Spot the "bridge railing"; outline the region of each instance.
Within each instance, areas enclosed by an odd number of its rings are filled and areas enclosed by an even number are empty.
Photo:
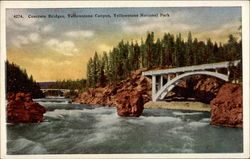
[[[209,69],[213,69],[228,68],[230,66],[237,66],[240,62],[240,60],[235,60],[237,61],[233,61],[229,62],[230,61],[224,62],[214,63],[210,64],[206,64],[191,66],[180,67],[176,68],[172,68],[160,70],[154,70],[150,71],[142,72],[142,75],[146,76],[159,75],[163,75],[167,74],[183,72],[194,71],[205,70]]]

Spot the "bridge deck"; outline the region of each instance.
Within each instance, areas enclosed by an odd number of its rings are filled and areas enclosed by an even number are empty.
[[[239,64],[240,62],[240,60],[236,60],[238,61],[224,62],[222,62],[209,64],[205,64],[199,65],[189,66],[174,68],[158,70],[154,70],[150,71],[142,72],[142,75],[147,76],[158,75],[162,75],[174,73],[185,72],[191,71],[195,71],[211,69],[227,68],[229,66],[235,66]]]
[[[62,90],[68,91],[70,89],[39,89],[42,90],[48,91],[51,90],[59,90],[64,91]]]

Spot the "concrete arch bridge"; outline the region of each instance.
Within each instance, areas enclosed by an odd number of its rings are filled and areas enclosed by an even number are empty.
[[[68,89],[40,89],[43,93],[50,92],[56,92],[57,95],[61,95],[59,94],[58,93],[58,92],[62,93],[64,95],[69,92],[71,91]]]
[[[236,60],[238,61],[231,61],[216,63],[197,65],[182,67],[166,69],[158,70],[147,71],[142,73],[142,75],[153,78],[152,79],[152,100],[153,102],[164,99],[164,98],[176,85],[182,81],[187,79],[194,75],[206,75],[216,77],[225,81],[229,81],[230,70],[229,68],[233,66],[237,66],[240,64],[240,60]],[[163,78],[166,77],[167,75],[167,80]]]

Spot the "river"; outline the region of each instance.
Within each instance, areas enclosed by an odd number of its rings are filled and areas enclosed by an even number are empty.
[[[45,115],[45,121],[41,123],[25,124],[7,124],[7,154],[99,154],[132,153],[214,153],[243,152],[243,132],[241,128],[232,128],[209,125],[210,119],[210,113],[206,112],[158,109],[144,109],[143,115],[138,118],[129,118],[119,117],[116,113],[116,109],[111,107],[94,106],[83,104],[71,104],[67,102],[71,99],[58,98],[36,99],[37,102],[46,107],[47,111]]]

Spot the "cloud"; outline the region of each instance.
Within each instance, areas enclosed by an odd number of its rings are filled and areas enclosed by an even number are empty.
[[[128,32],[141,33],[145,33],[150,31],[165,32],[172,32],[177,33],[175,32],[191,31],[197,29],[197,25],[185,22],[193,16],[188,12],[186,11],[179,12],[181,11],[178,12],[172,12],[164,13],[171,15],[168,17],[144,17],[137,19],[139,20],[135,22],[129,21],[125,22],[121,22],[120,24],[123,30],[123,31]]]
[[[78,50],[73,42],[68,40],[66,41],[60,41],[56,39],[50,39],[50,40],[46,42],[46,45],[51,49],[59,53],[69,56],[73,56],[74,54],[79,52],[79,50]]]
[[[216,23],[219,25],[203,26],[206,24],[201,24],[200,18],[193,21],[191,20],[197,17],[194,12],[185,11],[181,11],[173,12],[169,12],[170,17],[164,18],[155,17],[153,18],[148,17],[144,18],[139,18],[137,22],[132,21],[120,22],[119,24],[121,27],[124,33],[144,34],[148,32],[154,31],[156,33],[167,33],[167,32],[175,34],[182,33],[184,40],[186,37],[188,32],[191,31],[194,37],[198,38],[198,40],[206,40],[210,37],[213,41],[222,42],[222,43],[227,42],[229,33],[230,34],[232,34],[239,39],[239,31],[238,29],[241,23],[239,20],[232,21],[228,21],[225,23]]]
[[[31,33],[26,36],[20,35],[15,36],[17,37],[12,38],[12,44],[16,45],[15,46],[20,48],[22,45],[27,45],[33,43],[37,43],[41,41],[41,38],[39,34],[37,33]]]
[[[224,42],[227,42],[229,34],[233,34],[234,36],[238,38],[240,37],[238,29],[241,23],[240,21],[232,21],[232,22],[225,24],[222,25],[212,30],[202,31],[197,32],[194,36],[198,38],[200,40],[205,40],[209,37],[214,41],[226,43]]]
[[[177,11],[175,12],[169,12],[170,18],[167,20],[174,22],[182,22],[186,21],[185,22],[191,18],[193,18],[194,15],[190,12],[186,11]],[[165,14],[167,14],[166,12]]]
[[[26,37],[19,35],[18,34],[17,39],[20,44],[28,44],[29,43],[29,39]]]
[[[47,25],[41,29],[43,30],[41,31],[45,32],[49,32],[53,31],[53,27],[51,25]]]
[[[94,32],[90,30],[84,30],[80,31],[70,31],[65,33],[64,35],[68,37],[75,38],[79,38],[77,37],[81,38],[86,37],[86,38],[94,36]]]
[[[46,65],[52,65],[56,63],[57,66],[62,66],[71,64],[72,63],[68,60],[55,61],[55,60],[45,57],[43,58],[36,58],[33,60],[29,62],[33,64]]]
[[[110,46],[105,44],[101,44],[96,47],[98,49],[96,51],[101,53],[105,51],[107,52],[112,49],[112,46]]]
[[[188,31],[196,29],[196,27],[195,25],[191,25],[179,23],[170,23],[162,21],[155,21],[151,23],[147,23],[138,25],[125,24],[123,27],[124,32],[125,31],[139,33],[144,33],[149,31],[153,31],[155,30],[161,32],[176,32]]]
[[[31,33],[31,35],[30,33],[28,37],[30,42],[35,42],[36,43],[40,41],[41,39],[39,34],[37,33]]]

